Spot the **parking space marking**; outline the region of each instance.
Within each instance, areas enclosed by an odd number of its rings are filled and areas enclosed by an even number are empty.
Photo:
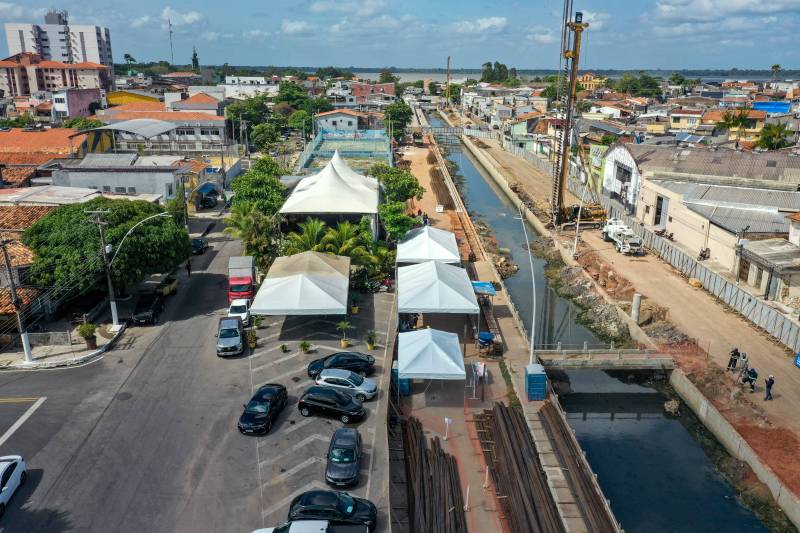
[[[0,403],[27,403],[34,402],[40,399],[40,397],[10,397],[8,398],[0,398]]]
[[[296,473],[314,464],[319,464],[323,463],[323,459],[319,457],[313,456],[296,464],[279,475],[275,476],[270,480],[266,482],[267,486],[277,485],[292,477]]]
[[[305,374],[305,368],[301,367],[297,367],[293,369],[277,376],[272,377],[267,381],[262,382],[254,386],[253,391],[257,388],[262,386],[268,383],[281,383],[286,378],[293,377],[297,374]],[[253,373],[251,370],[251,376]]]
[[[330,440],[329,437],[319,434],[314,434],[294,444],[294,447],[280,454],[264,460],[260,463],[265,466],[276,463],[295,453],[299,450],[303,449],[314,441],[318,441],[326,443]]]
[[[257,372],[265,369],[271,366],[276,365],[289,360],[293,359],[299,355],[303,355],[303,351],[298,351],[290,355],[285,356],[281,358],[273,360],[258,366],[253,367],[252,371]]]
[[[34,404],[30,406],[0,438],[0,446],[2,446],[22,425],[44,402],[48,398],[44,397],[39,397]]]

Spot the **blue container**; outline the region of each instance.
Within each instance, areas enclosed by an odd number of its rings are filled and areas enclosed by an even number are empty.
[[[543,366],[539,364],[530,364],[525,367],[525,384],[527,397],[528,401],[541,401],[546,399],[547,395],[547,390],[548,380],[547,375]]]
[[[410,393],[411,379],[399,379],[398,363],[394,360],[392,367],[392,375],[395,382],[399,387],[399,394],[402,396],[408,396]]]

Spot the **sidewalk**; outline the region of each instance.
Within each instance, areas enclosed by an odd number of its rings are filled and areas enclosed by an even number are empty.
[[[15,351],[6,351],[0,352],[0,369],[34,369],[76,365],[85,363],[105,352],[109,343],[122,331],[114,332],[110,330],[110,324],[104,324],[96,329],[97,349],[88,349],[84,340],[78,337],[74,330],[71,332],[72,344],[68,345],[31,346],[33,361],[29,363],[26,361],[21,346]]]

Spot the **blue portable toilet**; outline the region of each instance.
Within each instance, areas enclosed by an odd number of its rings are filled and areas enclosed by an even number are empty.
[[[547,395],[547,375],[544,368],[541,364],[530,364],[525,367],[525,384],[527,397],[528,401],[541,401],[546,399]]]
[[[394,361],[392,365],[392,375],[395,382],[399,388],[399,395],[406,396],[410,394],[410,384],[411,380],[406,378],[402,379],[399,379],[398,361]]]

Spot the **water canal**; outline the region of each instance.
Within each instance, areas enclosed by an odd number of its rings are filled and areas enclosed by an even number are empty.
[[[581,445],[617,518],[625,530],[631,532],[756,532],[767,531],[754,515],[740,504],[735,491],[717,471],[700,445],[679,419],[667,417],[663,410],[664,397],[653,387],[629,383],[600,371],[577,371],[558,375],[563,391],[562,402]],[[458,145],[447,145],[447,158],[457,165],[462,195],[474,220],[483,222],[491,229],[500,247],[509,249],[511,258],[521,266],[519,272],[504,282],[529,332],[533,299],[525,239],[516,208],[495,184],[478,170],[479,164]],[[537,346],[552,345],[561,342],[565,345],[599,344],[597,337],[577,322],[578,309],[550,288],[544,274],[545,261],[536,258],[534,264],[537,304],[535,342]],[[445,126],[438,117],[428,116],[432,127]],[[528,234],[532,237],[535,231],[528,225]]]

